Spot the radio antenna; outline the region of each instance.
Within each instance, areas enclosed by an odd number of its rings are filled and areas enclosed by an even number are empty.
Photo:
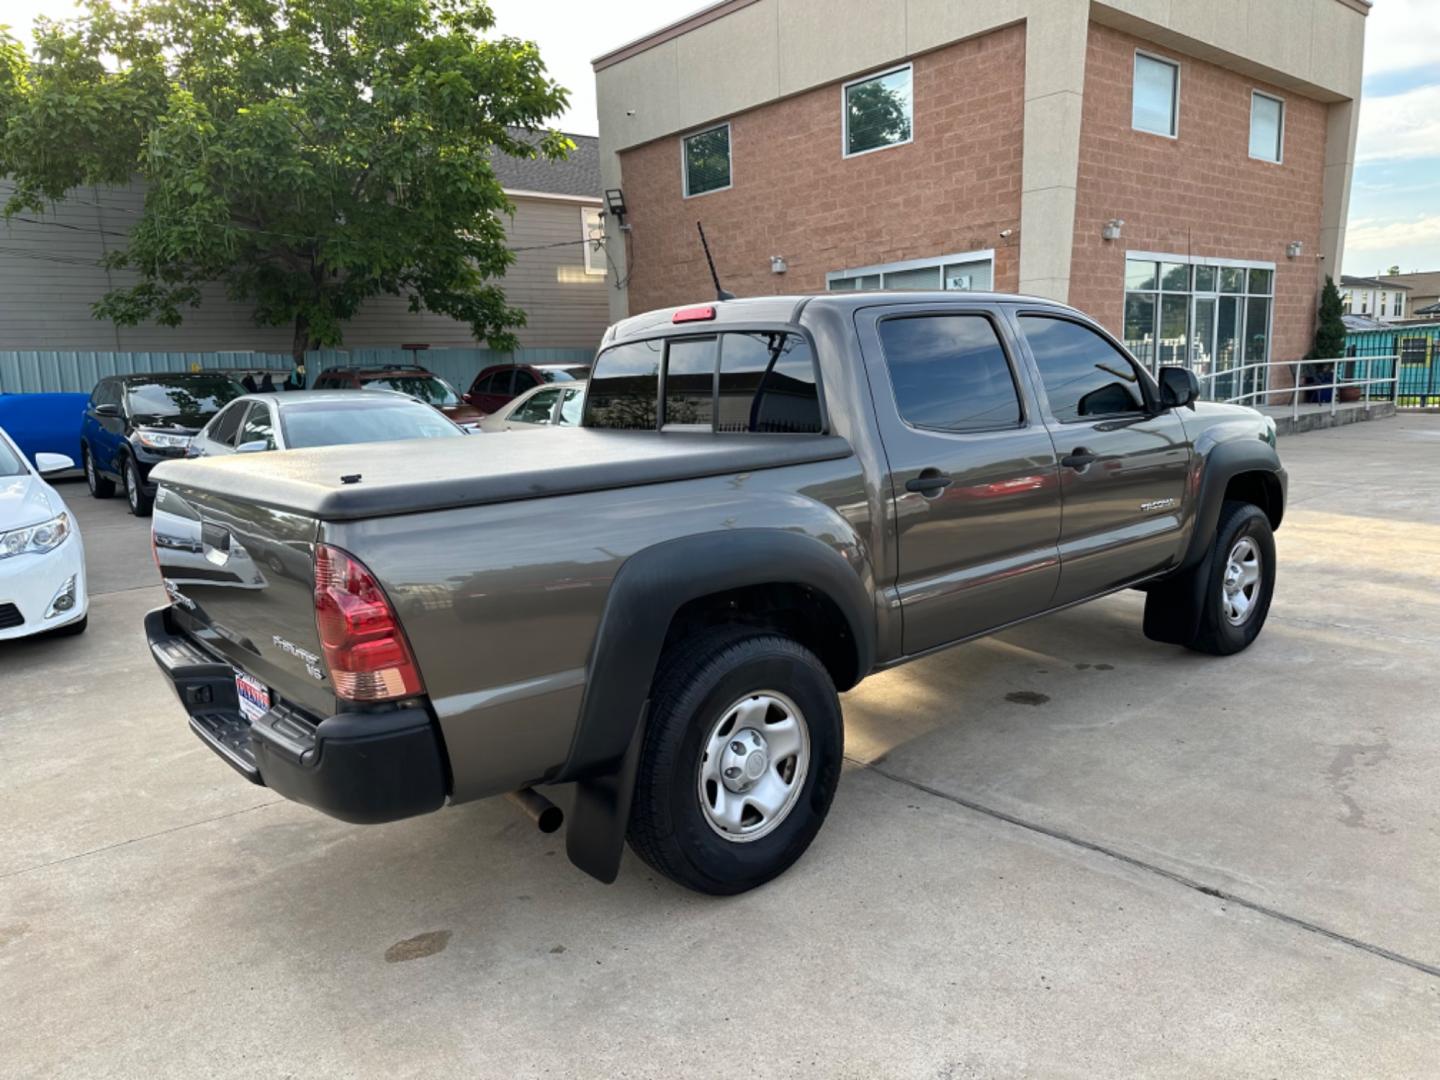
[[[735,295],[722,288],[701,222],[697,221],[697,228],[702,246],[716,291],[716,300],[722,301],[735,299]]]

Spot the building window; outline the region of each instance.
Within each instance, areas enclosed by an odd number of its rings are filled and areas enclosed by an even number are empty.
[[[994,254],[993,249],[837,271],[827,275],[827,289],[834,292],[873,290],[989,291],[992,287]]]
[[[582,207],[580,211],[581,217],[585,273],[602,276],[606,273],[605,254],[604,250],[605,238],[604,212],[600,208]]]
[[[1345,314],[1352,314],[1352,295],[1348,290],[1342,294],[1342,312]]]
[[[1394,300],[1393,313],[1394,317],[1399,318],[1403,316],[1403,293],[1396,293]]]
[[[1283,157],[1284,113],[1284,101],[1256,91],[1252,93],[1252,103],[1249,153],[1252,158],[1279,163]]]
[[[1178,99],[1179,65],[1138,51],[1135,56],[1132,114],[1132,125],[1135,129],[1171,137],[1178,136]]]
[[[685,198],[726,189],[731,186],[730,125],[726,123],[682,138]]]
[[[843,88],[845,157],[911,142],[913,135],[913,118],[912,67],[908,66],[846,84]]]
[[[1387,313],[1388,294],[1381,291],[1379,301],[1378,314],[1381,318],[1385,317]]]
[[[1272,264],[1228,263],[1224,260],[1132,253],[1127,258],[1125,280],[1124,342],[1133,355],[1152,370],[1160,366],[1186,366],[1199,374],[1206,391],[1221,399],[1264,389],[1266,368],[1249,366],[1268,363],[1275,272]]]

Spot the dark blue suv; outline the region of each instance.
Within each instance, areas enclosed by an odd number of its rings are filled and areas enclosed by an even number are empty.
[[[224,374],[199,372],[122,375],[104,378],[97,384],[88,402],[81,430],[81,452],[90,493],[98,499],[112,496],[117,483],[126,491],[131,513],[143,517],[151,512],[155,490],[148,480],[151,467],[164,459],[185,457],[192,437],[228,403],[245,392],[241,384]]]

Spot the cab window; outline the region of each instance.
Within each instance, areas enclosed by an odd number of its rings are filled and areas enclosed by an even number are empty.
[[[1063,424],[1145,413],[1146,405],[1141,373],[1133,362],[1094,330],[1068,319],[1027,315],[1020,318],[1020,324],[1040,374],[1052,416]]]

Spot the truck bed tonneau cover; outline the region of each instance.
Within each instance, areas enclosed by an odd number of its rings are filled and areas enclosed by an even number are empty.
[[[852,451],[845,439],[831,435],[714,434],[701,432],[602,431],[576,428],[536,433],[495,433],[458,439],[414,440],[166,462],[152,474],[168,486],[205,489],[239,499],[331,521],[364,519],[745,472],[849,457]],[[341,477],[359,474],[360,479],[346,484]]]

